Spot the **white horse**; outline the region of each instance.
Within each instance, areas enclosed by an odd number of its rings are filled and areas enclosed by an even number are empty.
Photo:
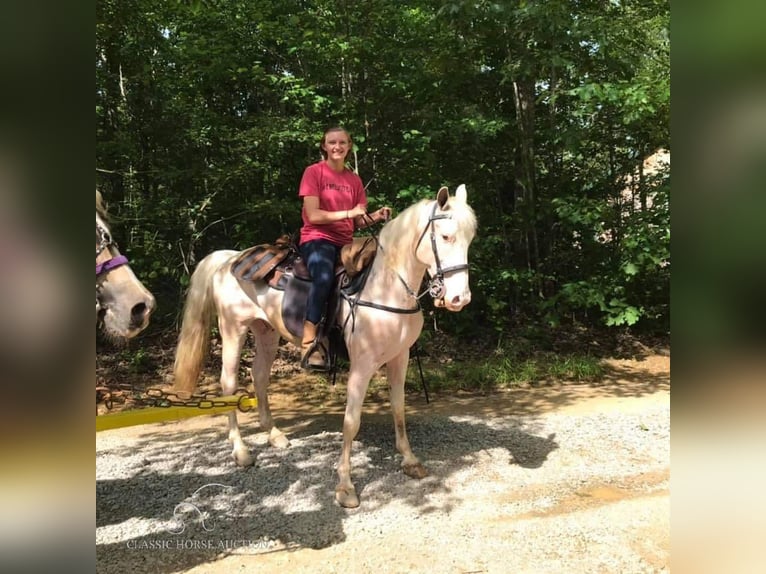
[[[382,365],[386,366],[398,450],[403,456],[402,469],[409,476],[423,478],[428,473],[411,449],[406,433],[404,407],[404,385],[410,350],[422,331],[423,320],[417,293],[427,270],[431,278],[429,291],[439,305],[451,311],[459,311],[471,301],[467,256],[468,248],[476,233],[476,216],[466,201],[466,188],[462,184],[451,198],[446,187],[439,189],[434,200],[423,200],[409,207],[383,227],[379,235],[378,252],[358,300],[342,300],[337,316],[349,354],[350,367],[347,384],[347,401],[343,426],[343,446],[338,470],[339,482],[336,488],[336,499],[342,507],[357,507],[359,500],[351,480],[351,447],[360,426],[361,408],[371,377]],[[189,393],[195,388],[208,347],[212,319],[217,315],[222,345],[222,369],[220,379],[224,395],[235,394],[242,346],[249,330],[253,335],[257,351],[252,363],[251,374],[257,396],[261,428],[269,433],[269,442],[276,447],[288,447],[288,439],[275,425],[270,411],[267,394],[270,372],[281,336],[297,345],[301,342],[287,330],[280,313],[284,292],[269,287],[265,282],[239,281],[231,271],[231,264],[241,252],[222,250],[210,254],[200,261],[191,278],[175,359],[175,389]],[[255,461],[242,440],[235,411],[229,414],[229,439],[233,444],[233,456],[237,464],[247,466]]]
[[[127,258],[121,255],[106,223],[106,214],[101,194],[96,189],[96,322],[102,324],[107,335],[116,339],[129,339],[137,335],[148,326],[150,317],[156,305],[155,298],[137,278],[128,264]]]

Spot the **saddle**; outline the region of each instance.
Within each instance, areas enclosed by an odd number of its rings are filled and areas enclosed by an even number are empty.
[[[310,273],[297,248],[288,235],[283,235],[272,244],[257,245],[243,251],[232,264],[231,271],[239,281],[263,281],[273,289],[284,291],[281,310],[283,322],[288,331],[298,339],[302,338],[308,295],[311,284]],[[374,237],[358,237],[341,248],[339,259],[336,263],[334,287],[328,300],[325,318],[320,325],[318,337],[330,339],[330,355],[345,354],[345,348],[339,349],[338,345],[344,346],[342,337],[330,337],[330,332],[335,323],[338,307],[342,297],[348,297],[360,292],[368,274],[363,272],[372,264],[377,251],[377,243]]]
[[[274,244],[265,244],[257,245],[243,251],[232,264],[231,271],[238,279],[245,281],[253,281],[264,280],[271,275],[278,265],[287,258],[294,249],[290,237],[285,234],[278,238]]]

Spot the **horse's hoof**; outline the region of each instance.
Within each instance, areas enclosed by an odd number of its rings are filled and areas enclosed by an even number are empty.
[[[290,443],[288,438],[280,431],[276,433],[272,432],[269,436],[269,442],[272,447],[277,448],[285,448],[289,447]]]
[[[246,467],[254,465],[255,461],[254,457],[251,456],[249,452],[245,451],[234,451],[233,455],[235,461],[237,465],[242,467]]]
[[[404,465],[402,466],[403,472],[407,475],[413,478],[421,479],[427,476],[428,472],[426,468],[420,463],[414,463],[416,464]]]
[[[335,494],[336,500],[342,508],[355,508],[359,506],[360,502],[353,487],[349,488],[341,487],[340,486],[336,488]]]

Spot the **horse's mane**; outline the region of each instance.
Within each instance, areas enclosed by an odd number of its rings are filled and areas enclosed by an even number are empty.
[[[398,216],[385,225],[381,231],[379,237],[383,250],[386,266],[395,266],[414,245],[413,231],[419,235],[423,230],[423,225],[420,221],[421,210],[432,204],[432,200],[424,199],[407,208]],[[450,197],[444,210],[450,212],[452,218],[458,224],[458,240],[467,243],[473,238],[476,232],[476,217],[472,208],[464,202],[457,201],[454,197]]]
[[[96,188],[96,212],[105,222],[107,218],[106,209],[102,196],[101,192]]]

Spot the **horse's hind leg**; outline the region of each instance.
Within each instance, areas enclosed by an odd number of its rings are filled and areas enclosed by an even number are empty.
[[[222,366],[220,382],[224,396],[235,394],[238,386],[238,372],[241,360],[241,350],[247,334],[247,327],[232,321],[227,322],[219,315],[219,329],[222,341]],[[236,463],[240,466],[249,466],[254,463],[254,459],[250,453],[241,436],[237,419],[237,411],[233,410],[228,415],[228,438],[233,444],[232,454]]]
[[[264,321],[257,321],[251,328],[255,341],[255,352],[251,367],[251,375],[255,388],[258,403],[259,419],[262,430],[269,432],[269,442],[273,447],[283,448],[289,446],[289,441],[283,432],[275,425],[270,409],[267,392],[270,378],[271,368],[277,352],[280,337],[279,333]]]
[[[409,349],[387,363],[387,377],[390,388],[390,397],[396,437],[396,448],[403,455],[402,468],[403,472],[413,478],[424,478],[429,473],[412,451],[408,439],[406,432],[404,404],[404,384],[409,356]]]

